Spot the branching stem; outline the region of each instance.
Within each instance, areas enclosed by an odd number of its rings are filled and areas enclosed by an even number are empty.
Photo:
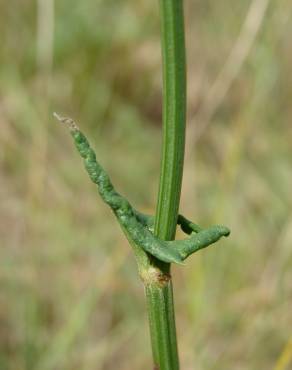
[[[185,142],[186,98],[186,65],[184,29],[183,0],[160,0],[161,30],[161,39],[163,63],[163,138],[161,171],[156,217],[144,215],[133,208],[128,200],[116,191],[107,173],[96,159],[96,155],[88,140],[72,119],[53,114],[60,122],[68,125],[77,149],[83,160],[85,168],[90,178],[97,187],[101,197],[107,205],[111,208],[134,251],[140,275],[145,287],[148,312],[154,365],[154,370],[179,370],[172,283],[170,272],[170,263],[180,263],[193,253],[214,243],[224,236],[228,236],[230,232],[226,226],[216,225],[204,229],[178,214],[182,179]],[[177,224],[185,233],[191,235],[187,239],[174,241]]]

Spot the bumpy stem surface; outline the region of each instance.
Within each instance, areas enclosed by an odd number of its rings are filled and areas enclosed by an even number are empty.
[[[179,363],[177,345],[172,283],[170,272],[170,262],[180,263],[193,253],[214,243],[223,236],[228,236],[230,232],[228,228],[219,225],[204,229],[178,214],[182,179],[185,140],[186,98],[186,78],[183,0],[160,0],[162,53],[163,59],[163,144],[160,183],[156,214],[155,218],[141,213],[134,209],[129,202],[114,189],[109,177],[97,160],[94,152],[86,138],[76,125],[73,120],[55,115],[59,121],[69,124],[76,147],[83,158],[85,167],[91,179],[98,187],[99,192],[104,201],[111,207],[132,247],[136,257],[140,274],[145,286],[147,305],[148,310],[154,366],[154,370],[179,370]],[[187,239],[180,241],[174,241],[177,223],[182,230],[191,236]]]
[[[81,132],[73,120],[69,118],[63,118],[56,114],[56,118],[63,123],[68,124],[77,149],[83,159],[86,170],[93,183],[97,185],[98,190],[103,200],[113,211],[135,253],[140,275],[145,285],[150,326],[155,369],[178,369],[178,363],[172,287],[169,267],[171,262],[180,263],[190,255],[216,242],[223,236],[228,236],[230,232],[226,226],[217,225],[204,229],[179,214],[176,218],[176,222],[186,234],[190,235],[188,239],[174,241],[164,240],[154,234],[154,217],[143,214],[133,208],[127,199],[116,191],[107,173],[96,159],[96,155],[85,135]]]

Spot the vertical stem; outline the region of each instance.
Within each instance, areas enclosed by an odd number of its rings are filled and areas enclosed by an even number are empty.
[[[161,34],[161,39],[163,63],[163,145],[160,182],[154,233],[160,238],[166,240],[172,240],[175,236],[182,181],[185,138],[186,100],[186,66],[184,31],[183,0],[160,0]],[[171,278],[169,274],[170,268],[169,264],[162,263],[154,259],[153,261],[151,278],[145,280],[147,305],[149,314],[150,329],[155,370],[179,370],[179,365],[176,335],[173,294]]]
[[[155,231],[158,236],[163,239],[170,240],[174,238],[175,234],[180,197],[183,168],[185,137],[186,103],[186,78],[184,29],[183,0],[160,0],[162,53],[163,59],[163,149],[159,193],[156,216]]]
[[[150,331],[154,365],[154,370],[179,370],[179,363],[177,346],[175,320],[173,298],[173,291],[170,277],[161,283],[158,279],[145,284],[148,314],[149,316]]]

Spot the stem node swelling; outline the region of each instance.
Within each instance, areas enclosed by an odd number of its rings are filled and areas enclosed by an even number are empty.
[[[78,151],[83,159],[86,170],[91,180],[97,185],[99,193],[106,204],[111,208],[134,251],[138,266],[140,276],[145,287],[147,307],[148,311],[154,370],[179,370],[179,364],[176,333],[172,281],[170,271],[170,263],[176,263],[181,264],[190,255],[218,241],[221,237],[229,235],[230,231],[225,226],[217,225],[204,229],[190,221],[178,213],[181,189],[185,144],[186,104],[186,64],[184,30],[183,0],[160,0],[161,38],[163,69],[163,139],[160,182],[156,213],[155,217],[142,214],[132,207],[129,201],[116,191],[107,173],[96,159],[96,155],[85,136],[72,119],[62,117],[55,113],[53,114],[60,122],[68,125]],[[184,240],[174,240],[177,224],[189,237]]]

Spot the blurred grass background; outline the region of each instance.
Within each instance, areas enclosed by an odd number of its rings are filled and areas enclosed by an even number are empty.
[[[158,186],[161,139],[161,77],[158,2],[146,0],[127,1],[115,0],[43,0],[34,1],[12,0],[0,3],[0,128],[0,286],[0,370],[68,370],[151,369],[151,355],[143,292],[131,251],[117,224],[89,181],[67,132],[52,119],[53,110],[75,118],[97,149],[98,157],[110,173],[116,187],[141,211],[154,213]],[[181,212],[203,225],[220,222],[232,227],[232,236],[221,244],[197,254],[183,267],[173,267],[179,344],[183,370],[282,370],[291,369],[292,303],[292,170],[292,98],[292,47],[292,5],[290,0],[213,1],[209,0],[185,0],[188,55],[189,124]]]

